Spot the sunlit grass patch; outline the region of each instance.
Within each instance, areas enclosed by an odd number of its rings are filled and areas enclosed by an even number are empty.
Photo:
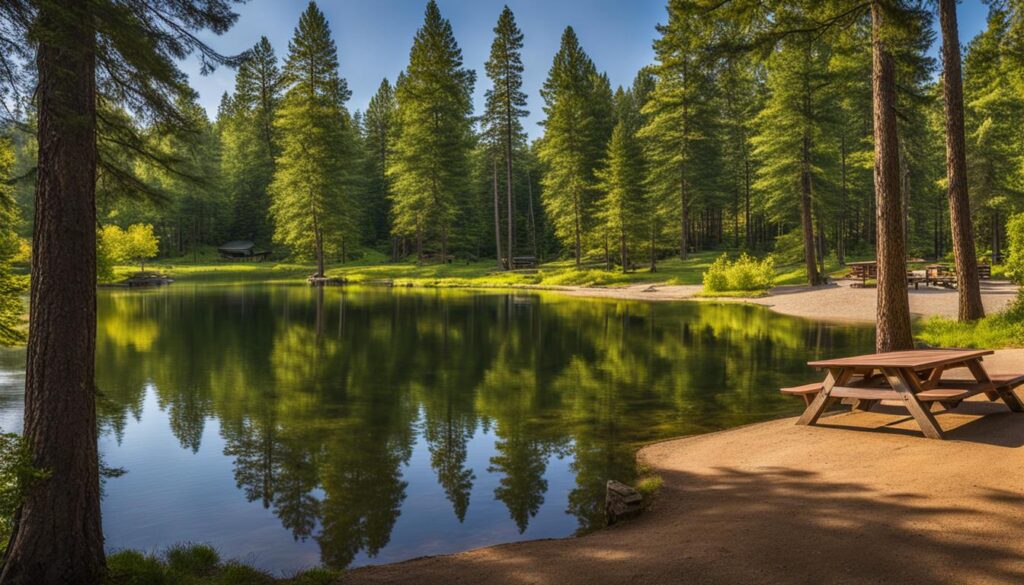
[[[928,345],[939,347],[955,347],[992,349],[1014,347],[1024,347],[1024,294],[1019,294],[1016,300],[1004,310],[976,321],[962,322],[942,317],[933,317],[923,321],[916,337]]]

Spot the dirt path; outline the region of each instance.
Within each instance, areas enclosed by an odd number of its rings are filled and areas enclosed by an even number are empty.
[[[774,288],[767,296],[758,298],[726,298],[717,300],[748,302],[764,305],[780,313],[802,317],[841,321],[875,322],[877,288],[853,288],[847,280],[834,284],[819,287],[799,286],[782,286]],[[565,287],[556,289],[568,295],[596,298],[612,298],[665,301],[680,300],[710,300],[695,296],[703,289],[698,285],[658,285],[642,284],[623,287]],[[911,313],[921,316],[938,315],[953,318],[957,315],[957,291],[944,288],[923,286],[918,289],[909,289]],[[1005,307],[1016,297],[1018,287],[1006,281],[982,281],[983,301],[987,312],[995,312]]]
[[[824,418],[820,427],[796,427],[792,418],[651,445],[640,452],[639,459],[665,479],[664,487],[650,510],[642,518],[580,538],[525,542],[350,571],[340,584],[494,584],[581,585],[638,583],[661,584],[846,584],[881,583],[1018,584],[1024,582],[1024,431],[1024,416],[987,401],[975,401],[936,416],[948,435],[948,441],[924,440],[904,410],[884,406],[882,412],[838,414]],[[1024,369],[1024,350],[1006,350],[985,362],[992,372]]]

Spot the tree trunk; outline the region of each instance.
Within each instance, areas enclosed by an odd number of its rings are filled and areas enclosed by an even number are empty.
[[[578,197],[574,203],[574,227],[575,241],[574,246],[575,264],[578,269],[581,265],[581,214],[579,198]]]
[[[847,158],[846,131],[844,126],[841,135],[841,196],[839,210],[839,218],[837,228],[836,241],[837,261],[840,266],[845,265],[845,231],[846,211],[848,196],[847,169]]]
[[[883,21],[882,8],[877,1],[871,3],[872,31],[872,89],[875,154],[874,174],[876,198],[877,302],[876,351],[883,352],[911,349],[913,344],[906,279],[906,258],[900,188],[899,144],[897,130],[894,60],[883,39]]]
[[[493,195],[494,201],[494,221],[497,261],[499,269],[503,269],[507,270],[509,266],[505,261],[502,251],[502,247],[500,227],[500,213],[497,176],[497,162],[495,157],[492,161]]]
[[[680,184],[680,203],[681,207],[680,228],[680,259],[684,261],[688,259],[688,240],[689,239],[688,226],[689,217],[688,216],[685,178],[681,177]]]
[[[802,141],[802,154],[800,183],[801,187],[801,227],[805,256],[805,267],[809,286],[814,286],[820,283],[817,267],[815,250],[816,246],[813,227],[812,214],[810,160],[810,138],[805,134]]]
[[[539,262],[540,258],[538,254],[537,241],[537,235],[536,222],[534,212],[532,193],[532,184],[528,166],[527,164],[526,172],[526,176],[528,196],[528,206],[530,234],[530,242],[532,253],[536,261]]]
[[[960,321],[976,320],[984,316],[970,208],[966,167],[962,77],[961,72],[961,59],[955,0],[940,0],[940,19],[942,31],[943,93],[945,109],[946,143],[946,160],[951,229],[957,277],[958,305],[958,317]]]
[[[657,272],[656,257],[656,248],[655,244],[656,238],[656,225],[653,220],[650,227],[649,256],[650,254],[650,272]]]
[[[51,474],[33,486],[16,514],[13,532],[5,553],[0,581],[3,585],[99,584],[106,569],[100,504],[94,374],[96,319],[96,224],[95,191],[97,154],[96,139],[95,33],[90,4],[72,0],[41,3],[36,23],[39,41],[37,52],[38,162],[31,269],[30,320],[25,386],[24,435],[34,466]]]
[[[626,235],[623,230],[620,234],[620,257],[622,268],[623,273],[628,273],[628,257],[627,250]]]

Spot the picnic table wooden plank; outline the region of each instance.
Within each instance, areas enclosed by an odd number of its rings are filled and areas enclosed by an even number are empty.
[[[944,439],[944,435],[929,408],[923,406],[914,394],[919,389],[912,386],[916,384],[916,373],[910,369],[884,368],[883,372],[887,379],[919,426],[926,437],[940,440]]]
[[[925,369],[965,362],[993,354],[992,350],[927,349],[929,350],[912,350],[821,360],[808,362],[809,366],[820,369],[825,368],[902,368]]]

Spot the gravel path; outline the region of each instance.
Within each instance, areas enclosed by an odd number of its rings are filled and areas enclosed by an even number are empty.
[[[767,296],[756,298],[737,298],[707,299],[695,296],[703,289],[698,285],[634,285],[623,287],[564,287],[556,289],[565,294],[585,297],[667,301],[678,300],[714,300],[748,302],[764,305],[780,313],[802,317],[840,321],[875,322],[877,288],[853,288],[848,280],[820,287],[799,286],[782,286],[774,288]],[[918,289],[909,289],[911,312],[919,316],[938,315],[953,318],[957,316],[957,292],[946,288],[922,286]],[[983,300],[987,313],[995,312],[1005,307],[1016,297],[1018,286],[1005,281],[982,281]]]

